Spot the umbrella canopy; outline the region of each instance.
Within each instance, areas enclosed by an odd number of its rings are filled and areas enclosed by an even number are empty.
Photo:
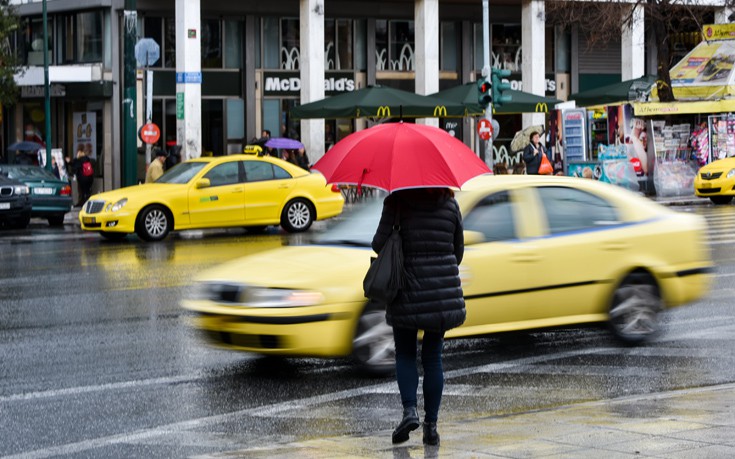
[[[596,88],[576,93],[569,96],[569,100],[576,101],[577,106],[584,107],[612,104],[638,100],[643,96],[649,94],[656,81],[656,76],[649,75],[638,78]]]
[[[294,139],[286,138],[271,138],[266,141],[264,145],[267,147],[279,149],[295,149],[304,148],[304,145],[299,141]]]
[[[443,130],[432,126],[406,123],[401,122],[378,125],[352,134],[335,144],[312,168],[322,173],[329,183],[373,186],[390,192],[401,189],[425,187],[461,187],[467,180],[490,171],[487,165],[482,161],[463,143]]]
[[[8,151],[35,151],[40,150],[45,148],[44,146],[38,143],[29,141],[20,141],[22,142],[17,142],[10,145],[7,148]]]
[[[365,88],[334,96],[310,103],[295,107],[289,113],[296,119],[326,118],[324,119],[369,117],[386,118],[394,117],[405,118],[442,117],[462,117],[467,116],[465,107],[460,103],[423,95],[388,87],[378,86],[370,86]]]
[[[530,142],[531,134],[536,133],[542,134],[545,128],[541,125],[536,125],[534,126],[530,126],[519,131],[517,131],[512,140],[510,146],[511,152],[517,152],[523,150]]]
[[[538,112],[547,113],[549,109],[553,109],[554,105],[563,101],[549,97],[545,97],[525,92],[512,90],[503,91],[503,95],[511,95],[511,102],[508,102],[498,107],[494,107],[494,114],[534,113]],[[478,102],[479,92],[476,82],[471,82],[440,91],[431,95],[433,97],[438,97],[446,100],[463,104],[465,107],[469,116],[482,115],[485,111]]]

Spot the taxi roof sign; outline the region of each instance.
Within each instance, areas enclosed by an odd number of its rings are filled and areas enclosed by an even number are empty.
[[[245,145],[243,152],[243,153],[248,154],[254,154],[259,155],[263,150],[261,146],[257,145]]]

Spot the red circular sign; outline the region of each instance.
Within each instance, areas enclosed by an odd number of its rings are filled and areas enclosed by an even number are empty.
[[[481,118],[478,122],[477,126],[478,136],[483,140],[488,140],[492,137],[493,131],[491,121],[485,118]]]
[[[155,144],[160,138],[161,133],[159,128],[156,124],[152,123],[147,123],[141,127],[139,132],[139,136],[142,141],[147,144]]]

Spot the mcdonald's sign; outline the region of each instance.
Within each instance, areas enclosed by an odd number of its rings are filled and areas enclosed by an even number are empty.
[[[376,117],[390,117],[391,115],[390,107],[388,106],[380,106],[377,110]]]
[[[433,113],[433,117],[447,117],[447,110],[446,106],[436,106]]]
[[[548,113],[548,106],[547,104],[543,102],[540,102],[536,104],[535,108],[535,112],[540,113]]]

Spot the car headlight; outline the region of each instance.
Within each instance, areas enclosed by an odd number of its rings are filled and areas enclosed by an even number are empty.
[[[735,176],[735,169],[732,169],[727,173],[726,178],[733,178],[731,177]]]
[[[107,205],[106,211],[112,212],[116,212],[126,205],[128,201],[126,197],[116,202]]]
[[[29,187],[26,185],[16,185],[12,188],[14,189],[14,194],[19,195],[28,195],[30,192]]]
[[[243,284],[222,282],[200,282],[194,284],[190,289],[187,296],[192,300],[207,300],[222,304],[229,304],[253,307],[273,308],[286,307],[298,307],[315,305],[323,302],[323,296],[320,292],[310,291],[247,286]]]

